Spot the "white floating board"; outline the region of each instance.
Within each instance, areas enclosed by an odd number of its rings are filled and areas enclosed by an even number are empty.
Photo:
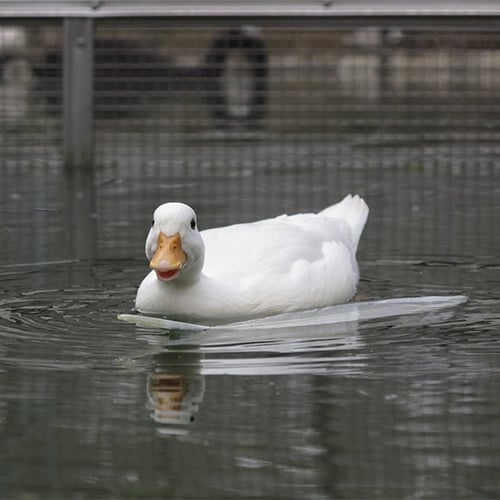
[[[286,313],[238,322],[210,326],[201,324],[176,321],[160,317],[154,317],[141,314],[120,314],[116,317],[120,320],[135,324],[142,327],[157,328],[169,330],[199,331],[210,330],[243,330],[270,329],[324,325],[368,320],[396,316],[426,313],[454,307],[466,302],[467,297],[462,295],[454,295],[452,296],[431,296],[391,299],[374,301],[354,302],[310,310]]]

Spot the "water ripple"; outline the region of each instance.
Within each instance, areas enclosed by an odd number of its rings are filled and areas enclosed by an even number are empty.
[[[72,370],[89,369],[108,369],[116,364],[116,360],[126,353],[134,340],[133,335],[128,338],[122,332],[132,329],[120,327],[114,319],[116,312],[124,309],[132,292],[130,288],[116,289],[97,289],[82,287],[75,287],[68,289],[51,289],[24,293],[13,299],[0,300],[0,364],[5,365],[15,365],[29,370],[40,369]]]

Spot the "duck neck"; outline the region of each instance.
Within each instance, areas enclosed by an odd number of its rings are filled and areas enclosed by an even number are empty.
[[[172,282],[181,285],[191,285],[197,283],[201,279],[203,275],[202,273],[203,261],[201,261],[183,270],[177,278]]]

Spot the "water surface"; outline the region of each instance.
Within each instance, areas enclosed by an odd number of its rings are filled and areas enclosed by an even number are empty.
[[[364,261],[360,295],[370,299],[463,292],[470,296],[469,302],[450,311],[274,332],[266,336],[238,330],[221,338],[206,332],[192,336],[139,327],[116,320],[117,313],[130,312],[136,287],[146,269],[140,261],[101,261],[93,262],[55,262],[43,265],[1,266],[0,273],[3,289],[0,299],[0,434],[3,444],[1,489],[8,498],[130,498],[307,498],[496,497],[500,492],[498,453],[500,449],[499,402],[500,381],[498,328],[500,320],[499,266],[491,264],[395,261]]]

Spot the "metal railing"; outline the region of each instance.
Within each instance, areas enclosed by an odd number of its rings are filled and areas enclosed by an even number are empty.
[[[375,215],[366,229],[370,245],[360,247],[361,257],[369,255],[493,255],[498,247],[497,218],[500,142],[500,38],[497,2],[443,3],[437,5],[409,2],[255,3],[140,3],[140,16],[136,2],[0,2],[0,162],[3,225],[26,229],[26,238],[42,226],[40,206],[55,210],[50,214],[88,214],[97,238],[65,239],[65,235],[42,231],[44,246],[82,249],[91,241],[99,258],[140,256],[144,215],[161,202],[174,199],[186,201],[203,214],[203,228],[289,212],[318,210],[350,191],[365,195]],[[63,166],[73,173],[92,174],[86,194],[63,203],[65,192],[73,192]],[[124,227],[138,235],[129,242]],[[253,9],[252,16],[243,16],[245,7]]]
[[[295,16],[356,17],[365,16],[369,17],[392,16],[484,16],[499,15],[500,8],[496,0],[479,0],[472,2],[456,0],[442,0],[438,2],[427,0],[325,0],[314,1],[294,0],[249,0],[236,2],[232,1],[188,0],[173,1],[157,0],[136,1],[132,0],[65,0],[41,2],[37,0],[0,0],[1,16],[78,17],[169,16],[215,16],[219,17],[238,16]]]
[[[94,128],[94,96],[95,84],[94,31],[96,23],[115,18],[159,18],[175,23],[195,20],[209,23],[216,19],[218,24],[250,23],[281,27],[299,26],[305,23],[312,26],[345,27],[373,26],[380,30],[379,41],[373,46],[379,53],[379,87],[383,90],[388,74],[386,34],[389,27],[419,26],[424,29],[431,29],[452,21],[453,26],[471,27],[477,30],[494,27],[500,17],[500,3],[495,1],[442,1],[438,3],[429,1],[335,1],[325,0],[317,2],[289,1],[212,2],[200,1],[165,2],[161,1],[93,0],[89,1],[67,0],[44,2],[34,1],[10,1],[0,0],[0,18],[9,23],[16,19],[37,18],[56,18],[63,22],[62,82],[63,105],[62,122],[64,163],[73,168],[92,166],[95,158],[93,134]],[[264,99],[258,85],[265,86],[265,79],[259,77],[259,72],[266,73],[265,62],[257,60],[255,100]],[[224,98],[214,77],[209,85],[212,89],[212,101],[219,104]],[[216,78],[226,60],[219,61],[214,55],[212,73]],[[210,68],[205,73],[197,76],[205,77],[210,76]],[[243,46],[245,41],[236,42],[226,41],[221,43],[238,43]],[[256,110],[264,103],[258,101]],[[221,113],[215,105],[215,114]]]

